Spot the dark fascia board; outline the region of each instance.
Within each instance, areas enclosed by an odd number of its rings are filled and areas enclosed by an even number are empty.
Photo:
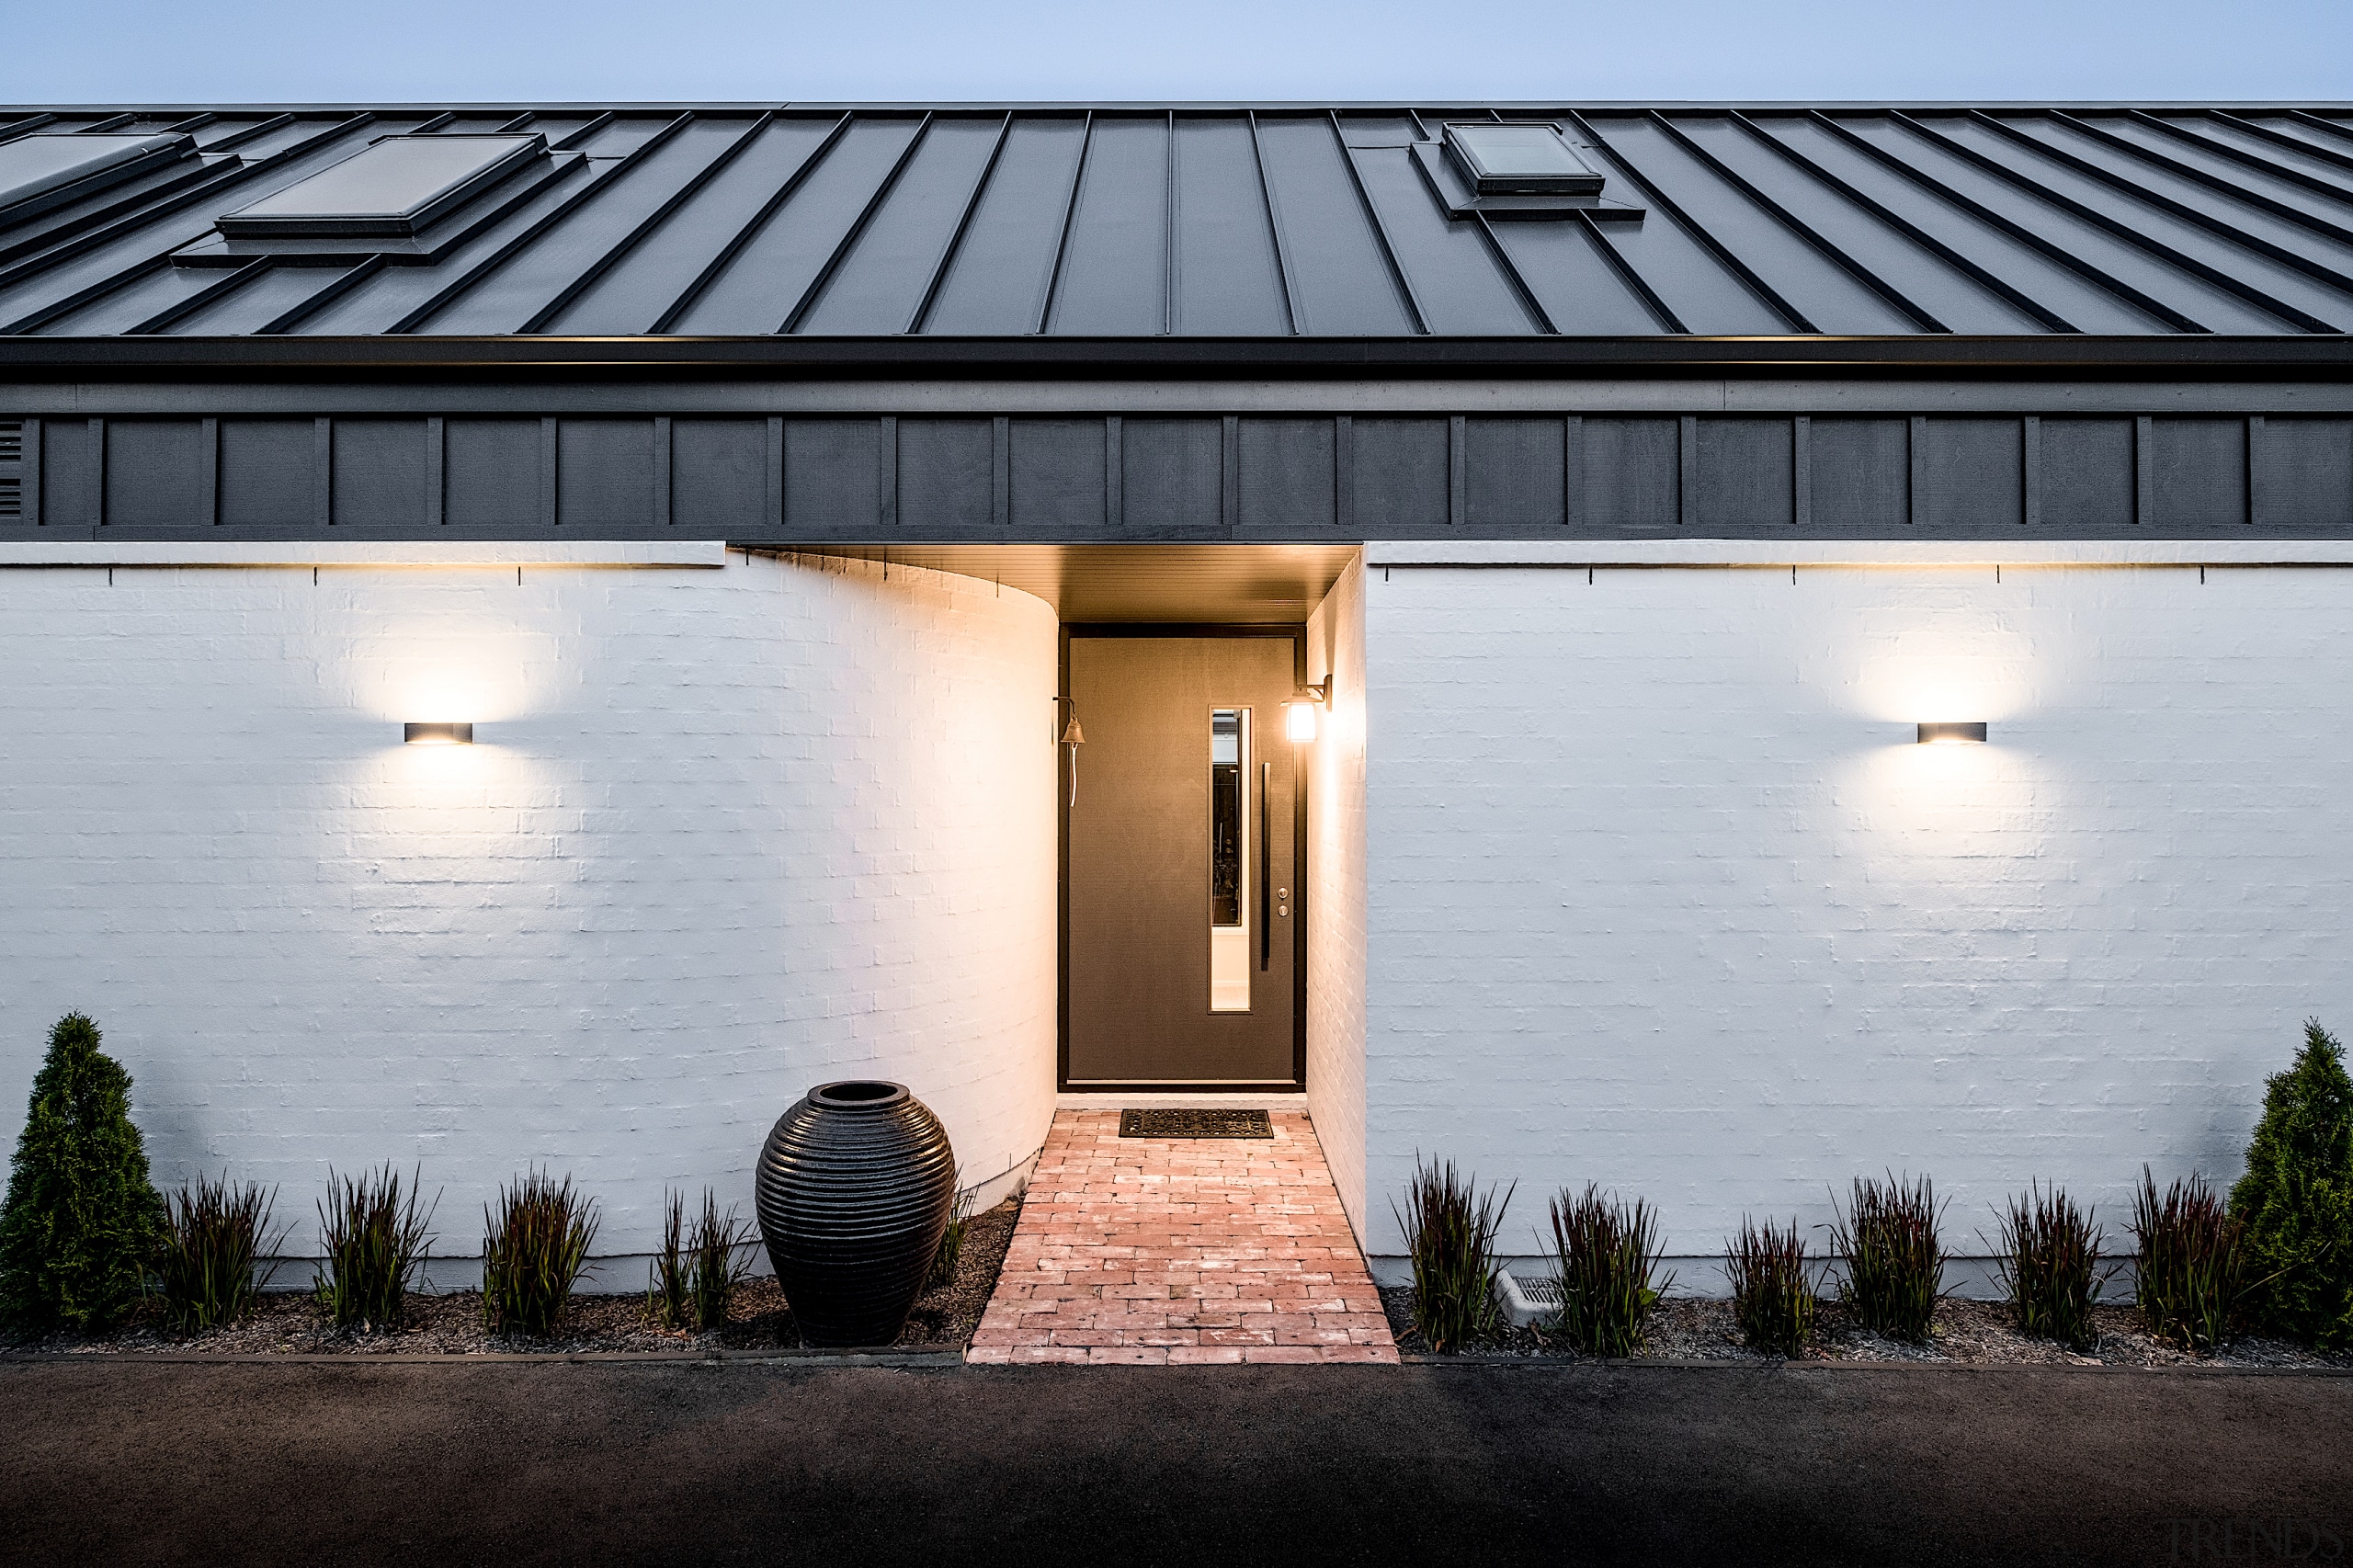
[[[0,114],[78,116],[135,113],[150,117],[202,115],[396,113],[454,111],[460,114],[640,114],[801,112],[1290,112],[1361,114],[1454,113],[1555,114],[1567,111],[1620,113],[1737,110],[1745,113],[1982,110],[1992,113],[2140,109],[2154,112],[2279,112],[2295,109],[2320,112],[2353,112],[2353,100],[2301,99],[2284,100],[1475,100],[1429,98],[1363,100],[979,100],[947,102],[895,100],[544,102],[522,100],[451,103],[441,101],[255,103],[0,105]]]
[[[0,337],[0,372],[36,377],[106,372],[142,375],[196,372],[401,372],[483,369],[984,376],[1239,375],[1428,376],[1518,374],[1802,372],[2247,377],[2290,374],[2333,380],[2353,371],[2353,335],[2233,336],[2216,335],[1982,336],[1921,335],[1891,336],[1749,336],[1270,338],[828,336],[661,337],[449,336]]]

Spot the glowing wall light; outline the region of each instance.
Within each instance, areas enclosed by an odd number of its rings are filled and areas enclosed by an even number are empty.
[[[1954,744],[1987,742],[1988,725],[1984,722],[1938,722],[1917,723],[1916,738],[1919,744]]]
[[[472,722],[411,722],[404,723],[404,744],[443,745],[472,744]]]
[[[1296,744],[1313,743],[1317,737],[1317,708],[1329,703],[1333,684],[1332,678],[1328,676],[1323,682],[1307,684],[1302,689],[1305,699],[1294,701],[1287,706],[1286,722],[1286,737]]]

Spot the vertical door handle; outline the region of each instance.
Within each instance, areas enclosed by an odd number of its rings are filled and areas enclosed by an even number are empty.
[[[1260,966],[1262,972],[1269,970],[1271,950],[1270,871],[1271,857],[1269,839],[1270,822],[1268,805],[1270,779],[1270,763],[1262,762],[1259,798],[1259,828],[1258,926],[1260,940]]]

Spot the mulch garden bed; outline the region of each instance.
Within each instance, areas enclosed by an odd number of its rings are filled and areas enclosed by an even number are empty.
[[[2353,1369],[2353,1355],[2328,1355],[2282,1340],[2246,1336],[2211,1356],[2193,1356],[2146,1335],[2131,1307],[2095,1308],[2100,1341],[2092,1352],[2080,1354],[2052,1341],[2027,1337],[2015,1328],[2008,1307],[1999,1302],[1949,1299],[1938,1304],[1926,1346],[1889,1340],[1859,1328],[1844,1308],[1832,1300],[1822,1302],[1813,1342],[1802,1362],[2081,1366]],[[1738,1361],[1778,1365],[1783,1358],[1749,1350],[1742,1342],[1730,1301],[1671,1297],[1658,1302],[1643,1352],[1637,1359]],[[1464,1347],[1463,1359],[1575,1359],[1580,1354],[1540,1327],[1507,1330],[1494,1342]],[[1408,1355],[1430,1353],[1412,1326],[1413,1288],[1405,1285],[1379,1290],[1397,1346]]]
[[[748,1281],[733,1292],[725,1325],[704,1332],[664,1328],[650,1317],[644,1294],[574,1296],[569,1334],[553,1340],[489,1333],[484,1328],[479,1290],[409,1296],[405,1323],[372,1333],[338,1332],[330,1325],[307,1290],[267,1291],[254,1312],[235,1325],[191,1335],[176,1334],[163,1323],[159,1303],[149,1302],[117,1330],[97,1335],[61,1335],[11,1347],[20,1352],[93,1354],[141,1353],[424,1355],[667,1353],[728,1351],[753,1353],[804,1348],[789,1305],[772,1276]],[[921,1295],[892,1351],[960,1350],[970,1339],[993,1292],[1017,1220],[1017,1198],[970,1219],[955,1278]],[[308,1265],[295,1263],[281,1273],[307,1272]]]

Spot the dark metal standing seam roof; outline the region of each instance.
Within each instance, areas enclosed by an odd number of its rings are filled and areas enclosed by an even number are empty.
[[[663,358],[662,343],[827,341],[912,363],[972,347],[1226,340],[1228,351],[1374,340],[1427,359],[1477,350],[1526,364],[1640,358],[1676,343],[1882,339],[1884,354],[1927,364],[1936,341],[2259,339],[2257,361],[2340,365],[2353,318],[2353,109],[2347,107],[1856,107],[786,106],[20,109],[0,119],[0,144],[28,136],[186,134],[191,150],[65,204],[0,217],[0,362],[34,363],[91,339],[115,340],[105,358],[189,362],[170,339],[303,344],[465,339],[597,342],[602,358]],[[546,139],[536,173],[467,201],[424,250],[234,249],[214,222],[333,166],[381,137],[529,132]],[[1642,221],[1455,219],[1413,150],[1460,119],[1551,121]]]

